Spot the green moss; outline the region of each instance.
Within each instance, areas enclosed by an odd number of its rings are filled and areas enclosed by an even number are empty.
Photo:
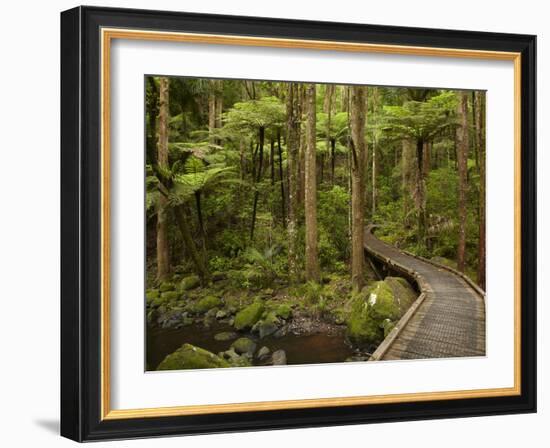
[[[246,354],[250,356],[254,354],[256,347],[256,343],[250,339],[245,337],[241,337],[232,343],[231,347],[238,355]]]
[[[404,278],[398,277],[386,277],[385,282],[389,285],[393,292],[394,300],[399,308],[399,318],[403,315],[416,299],[417,298],[417,294],[412,287]]]
[[[159,289],[161,293],[175,290],[175,286],[174,283],[170,282],[162,282]]]
[[[196,275],[191,275],[184,278],[183,279],[180,283],[179,288],[183,291],[194,289],[200,285],[200,278]]]
[[[347,333],[349,338],[354,344],[363,346],[379,344],[383,340],[385,329],[389,323],[391,324],[400,317],[400,309],[394,297],[393,290],[387,282],[383,281],[378,281],[368,288],[364,288],[362,292],[355,295],[352,301],[351,311],[347,323]]]
[[[214,308],[218,308],[222,306],[222,302],[221,298],[214,296],[210,295],[203,298],[198,301],[193,307],[193,311],[200,314],[205,313]]]
[[[265,309],[263,302],[257,301],[246,307],[237,313],[235,317],[234,325],[236,329],[241,330],[250,329],[261,317]]]
[[[287,304],[280,304],[274,311],[275,315],[282,318],[286,320],[290,318],[292,315],[292,308]]]
[[[161,297],[163,303],[169,302],[171,301],[175,301],[179,299],[179,293],[175,291],[168,291],[166,292],[162,292],[160,297]]]
[[[194,369],[219,368],[230,367],[230,364],[226,361],[218,356],[204,349],[189,344],[185,344],[164,359],[157,368],[157,370],[171,370]]]
[[[156,299],[160,297],[160,291],[156,289],[151,289],[146,291],[146,300],[148,304],[151,303],[151,305],[154,301]]]

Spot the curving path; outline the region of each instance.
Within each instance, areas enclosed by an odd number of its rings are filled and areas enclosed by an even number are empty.
[[[383,263],[416,279],[422,294],[415,303],[373,355],[373,360],[383,360],[482,356],[485,356],[485,302],[483,292],[474,285],[469,283],[457,272],[402,252],[398,249],[383,242],[375,237],[368,227],[365,232],[365,249],[367,253]]]

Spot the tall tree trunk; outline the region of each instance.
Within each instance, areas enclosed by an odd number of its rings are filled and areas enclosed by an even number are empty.
[[[425,242],[426,232],[426,189],[424,173],[424,140],[419,138],[416,142],[416,158],[415,183],[415,203],[417,215],[417,241],[420,246],[425,247],[426,241]]]
[[[256,221],[258,198],[259,200],[259,194],[258,185],[260,181],[262,176],[263,160],[263,152],[265,136],[265,129],[262,125],[259,129],[259,160],[258,165],[257,176],[255,180],[255,188],[253,206],[251,227],[250,234],[250,239],[253,240],[254,238],[255,225]]]
[[[287,145],[288,195],[289,199],[288,210],[288,222],[287,226],[288,236],[288,257],[289,275],[291,282],[296,282],[299,276],[297,262],[297,236],[298,192],[297,188],[298,176],[298,154],[300,143],[300,86],[296,83],[289,83],[287,98]]]
[[[221,128],[222,126],[223,100],[223,96],[222,94],[223,88],[223,83],[222,79],[217,81],[217,86],[215,98],[216,103],[215,108],[216,106],[215,128]]]
[[[298,164],[298,202],[301,206],[304,202],[305,196],[305,165],[306,143],[306,131],[300,133],[299,157]],[[300,111],[301,121],[305,123],[306,117],[306,100],[305,91],[306,87],[304,85],[300,85]]]
[[[286,227],[286,201],[284,185],[283,164],[283,160],[281,142],[281,132],[279,128],[277,131],[278,163],[279,161],[279,172],[281,195],[281,205],[282,219],[283,227]]]
[[[456,131],[457,162],[459,179],[458,192],[459,225],[458,236],[457,259],[457,269],[464,273],[465,265],[466,229],[466,223],[467,211],[466,207],[467,195],[467,164],[469,144],[468,125],[468,94],[460,91],[459,95],[458,110],[457,110],[459,121]]]
[[[411,213],[411,208],[410,206],[413,201],[414,196],[412,188],[414,155],[413,150],[413,142],[408,139],[403,139],[402,144],[401,162],[402,180],[403,217],[405,227],[410,228],[412,224],[410,219]]]
[[[209,135],[209,139],[211,143],[215,143],[214,132],[217,122],[216,118],[217,110],[216,94],[217,84],[217,80],[210,80],[209,83],[208,108],[208,121]]]
[[[377,147],[376,136],[373,138],[372,153],[372,202],[371,206],[372,214],[372,218],[373,222],[376,211],[376,199],[377,195],[376,184],[377,166],[376,159],[377,154],[376,147]]]
[[[335,169],[336,161],[335,148],[336,142],[335,138],[331,138],[331,180],[332,184],[334,184],[335,178]]]
[[[353,86],[351,90],[351,162],[351,171],[352,193],[351,197],[352,219],[352,237],[351,276],[352,286],[354,290],[359,291],[364,285],[364,198],[366,145],[365,142],[365,129],[367,98],[367,88],[363,86]]]
[[[192,237],[190,229],[190,224],[187,211],[185,205],[179,205],[174,208],[175,219],[181,234],[186,252],[189,255],[195,266],[196,271],[201,280],[201,284],[205,285],[209,283],[210,278],[208,270],[206,266],[206,260],[201,255],[197,249]]]
[[[336,86],[332,84],[328,84],[326,87],[324,102],[324,111],[327,115],[325,134],[326,134],[326,154],[329,155],[330,154],[331,167],[335,166],[334,165],[334,151],[331,150],[332,146],[331,145],[332,140],[331,135],[331,124],[332,118],[333,100]],[[334,184],[334,171],[335,170],[331,169],[331,176],[330,180],[331,184]]]
[[[159,105],[158,128],[157,153],[157,162],[161,167],[168,168],[168,132],[169,110],[169,79],[165,77],[161,77],[159,85]],[[159,206],[157,216],[157,245],[156,249],[157,255],[157,280],[162,281],[167,279],[170,273],[169,249],[167,217],[167,200],[162,194],[159,199]]]
[[[479,194],[479,232],[478,255],[478,263],[477,282],[482,289],[486,290],[486,189],[486,160],[485,137],[485,92],[476,92],[475,95],[476,131],[476,141],[478,145],[479,171],[480,178],[479,183],[480,187]]]
[[[305,195],[304,199],[305,209],[305,276],[307,281],[311,281],[320,282],[320,276],[318,261],[317,208],[316,159],[316,88],[315,84],[308,84],[306,88],[306,112],[307,116],[306,123],[305,171]]]
[[[203,257],[206,258],[206,239],[207,239],[202,210],[202,199],[201,201],[202,194],[200,190],[197,190],[194,195],[195,195],[196,208],[197,212],[197,216],[202,245]]]

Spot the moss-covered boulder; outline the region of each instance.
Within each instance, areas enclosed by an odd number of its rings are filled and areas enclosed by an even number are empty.
[[[156,298],[160,297],[160,291],[157,289],[150,289],[146,291],[146,297],[147,301],[150,301]]]
[[[244,330],[251,329],[260,319],[262,315],[265,310],[263,303],[259,301],[255,301],[255,302],[239,311],[235,316],[234,325],[237,330]]]
[[[214,338],[217,341],[229,341],[237,338],[238,334],[235,332],[220,332],[215,335]]]
[[[281,323],[277,315],[273,312],[268,312],[253,326],[252,331],[258,333],[259,337],[263,338],[272,334],[277,331]]]
[[[245,337],[241,337],[232,343],[231,347],[237,354],[242,355],[246,355],[252,357],[256,349],[256,343],[250,339]]]
[[[231,367],[230,363],[218,356],[204,349],[185,343],[179,349],[169,355],[161,362],[157,368],[157,370],[172,370],[195,369],[220,368]]]
[[[221,298],[214,296],[210,295],[205,297],[204,297],[194,304],[193,311],[198,314],[203,314],[209,311],[222,306],[222,302]],[[214,316],[213,317],[216,315],[213,312]]]
[[[364,288],[362,292],[355,295],[352,301],[351,310],[347,324],[347,334],[349,338],[354,344],[362,346],[379,344],[384,339],[384,327],[388,325],[387,319],[391,323],[397,320],[400,316],[400,308],[389,283],[385,281],[378,281],[368,288]]]
[[[401,277],[386,277],[384,282],[389,285],[393,292],[394,296],[394,300],[399,308],[399,318],[403,315],[413,303],[416,299],[418,295],[412,287],[407,281],[407,280]]]
[[[169,291],[172,291],[176,289],[174,283],[170,282],[162,282],[160,285],[159,289],[161,293]]]
[[[162,292],[160,296],[162,300],[163,304],[164,303],[175,301],[179,299],[179,293],[175,291],[165,291],[167,292]]]
[[[198,275],[191,275],[182,279],[182,280],[179,285],[179,289],[183,291],[191,290],[192,289],[197,288],[200,284],[200,279]]]

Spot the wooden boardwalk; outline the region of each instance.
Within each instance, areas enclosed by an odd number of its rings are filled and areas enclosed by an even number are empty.
[[[485,356],[485,303],[482,291],[469,283],[457,273],[402,252],[398,249],[378,240],[368,228],[365,233],[365,249],[368,255],[398,271],[406,271],[410,278],[414,277],[419,286],[420,292],[424,294],[398,324],[394,330],[376,351],[374,359],[381,360]]]

